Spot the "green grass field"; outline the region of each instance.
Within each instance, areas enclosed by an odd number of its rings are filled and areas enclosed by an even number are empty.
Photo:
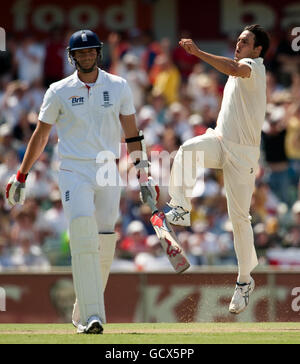
[[[68,324],[0,324],[0,344],[12,344],[16,343],[25,344],[139,344],[253,344],[300,344],[300,323],[186,323],[157,323],[153,324],[145,323],[140,323],[136,324],[106,324],[104,330],[104,335],[78,335],[72,325]]]

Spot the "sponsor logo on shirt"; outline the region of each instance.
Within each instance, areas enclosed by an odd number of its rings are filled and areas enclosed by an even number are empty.
[[[83,105],[84,103],[84,97],[78,96],[72,96],[68,99],[71,100],[71,105],[74,106]]]
[[[103,104],[100,106],[106,107],[104,108],[108,107],[113,106],[110,102],[110,96],[108,91],[104,91],[103,94]]]

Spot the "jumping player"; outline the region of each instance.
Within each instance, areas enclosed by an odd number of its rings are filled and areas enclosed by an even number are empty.
[[[199,49],[191,39],[183,39],[178,43],[189,53],[196,56],[219,71],[229,76],[224,91],[223,99],[215,130],[209,128],[204,135],[195,137],[185,142],[180,148],[175,158],[171,173],[169,192],[171,199],[170,204],[171,210],[166,215],[169,222],[176,225],[189,226],[191,205],[188,189],[195,185],[196,178],[190,169],[195,170],[201,161],[196,159],[196,152],[202,151],[204,155],[204,167],[222,169],[227,200],[228,212],[232,222],[234,237],[234,245],[238,261],[239,272],[235,290],[229,308],[230,312],[238,314],[244,310],[248,304],[250,295],[254,288],[254,281],[250,274],[258,263],[254,243],[253,233],[249,214],[251,199],[255,185],[255,177],[258,167],[260,148],[261,131],[266,109],[266,77],[263,59],[269,46],[269,38],[266,32],[258,25],[252,25],[244,28],[237,40],[234,60],[206,53]],[[194,153],[193,163],[185,166],[184,152]]]
[[[119,145],[121,138],[121,129],[123,129],[129,153],[142,151],[141,142],[143,138],[137,129],[132,94],[125,79],[109,74],[97,67],[98,62],[101,58],[103,44],[95,33],[89,30],[82,30],[74,33],[70,38],[68,50],[69,60],[76,68],[75,73],[61,81],[51,84],[44,97],[39,116],[38,124],[30,140],[23,160],[17,175],[12,176],[7,186],[6,194],[10,204],[23,203],[25,198],[25,180],[30,169],[45,148],[52,126],[56,125],[59,139],[58,144],[60,160],[59,185],[63,205],[69,224],[73,279],[77,299],[74,306],[72,321],[79,333],[101,334],[105,323],[104,292],[115,250],[117,237],[113,229],[118,218],[121,187],[117,185],[100,186],[97,182],[97,173],[100,167],[96,159],[99,152],[108,151],[117,158],[119,157]],[[135,164],[143,183],[141,187],[143,197],[150,193],[156,199],[156,191],[148,182],[148,176],[142,173],[148,162],[140,155]],[[117,167],[114,163],[115,172],[118,176]]]

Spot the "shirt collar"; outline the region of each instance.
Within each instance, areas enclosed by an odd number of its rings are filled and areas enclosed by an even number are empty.
[[[78,76],[78,70],[77,70],[73,73],[73,77],[74,87],[82,88],[80,87],[86,87],[85,83],[80,80]],[[98,70],[98,75],[97,79],[95,83],[95,85],[98,85],[102,83],[103,81],[103,73],[101,69],[99,67]]]
[[[256,61],[260,63],[263,63],[264,61],[265,60],[261,57],[257,57],[259,58],[255,58],[255,62]]]

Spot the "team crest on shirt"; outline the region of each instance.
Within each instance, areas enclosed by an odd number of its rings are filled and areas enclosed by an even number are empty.
[[[84,97],[78,96],[72,96],[67,100],[71,100],[71,105],[74,106],[83,105],[84,103]]]
[[[113,106],[110,102],[110,96],[108,91],[103,91],[103,103],[104,104],[100,105],[106,108],[112,106]]]

